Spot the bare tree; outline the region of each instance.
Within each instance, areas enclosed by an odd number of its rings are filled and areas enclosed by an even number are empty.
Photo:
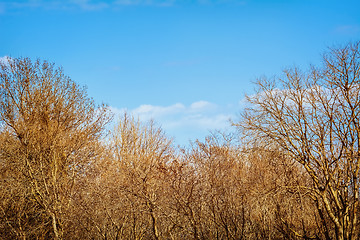
[[[245,209],[246,195],[247,190],[245,186],[246,179],[244,175],[244,163],[242,158],[240,149],[234,143],[232,134],[228,134],[217,132],[206,138],[204,142],[197,141],[192,147],[190,154],[187,157],[189,162],[195,166],[196,172],[200,185],[198,188],[202,190],[198,194],[201,198],[200,206],[197,215],[199,226],[199,231],[200,239],[240,239],[245,236],[246,221],[244,216],[247,214]]]
[[[165,135],[162,129],[156,126],[153,122],[142,123],[126,113],[120,120],[116,126],[110,138],[109,144],[108,155],[100,161],[98,161],[98,173],[96,179],[93,184],[89,199],[84,204],[84,209],[91,214],[88,216],[89,222],[89,228],[96,228],[98,231],[93,231],[94,235],[101,239],[163,239],[166,234],[168,226],[167,222],[167,207],[165,193],[165,187],[166,183],[170,179],[164,179],[168,162],[172,160],[174,154],[171,142]]]
[[[320,68],[312,67],[310,71],[305,73],[296,68],[285,70],[285,76],[274,80],[264,78],[257,82],[258,90],[257,94],[246,97],[250,105],[242,115],[242,120],[236,125],[257,140],[265,143],[274,142],[295,160],[300,163],[312,179],[312,186],[307,187],[313,200],[317,203],[319,213],[322,217],[327,240],[334,237],[339,240],[359,238],[357,224],[359,201],[359,179],[360,161],[359,157],[360,145],[360,63],[359,42],[349,44],[341,48],[330,49],[329,53],[324,55],[324,65]],[[329,228],[325,218],[329,218],[332,224]]]
[[[23,238],[27,238],[26,233],[32,231],[23,231],[24,218],[29,218],[30,212],[21,213],[36,208],[26,226],[32,230],[44,228],[42,236],[48,238],[62,239],[66,230],[66,226],[69,221],[65,218],[67,209],[69,209],[74,191],[73,186],[77,179],[86,176],[86,170],[97,154],[97,147],[106,123],[111,119],[105,106],[96,106],[92,100],[87,95],[85,89],[81,88],[68,77],[64,75],[61,68],[55,68],[53,64],[38,60],[33,62],[28,58],[13,58],[6,62],[0,63],[0,126],[1,130],[0,157],[1,166],[4,172],[7,168],[11,169],[3,179],[1,187],[13,187],[13,182],[20,188],[14,201],[20,197],[22,201],[18,203],[24,206],[19,211],[5,221],[15,232],[22,233]],[[35,238],[42,237],[38,231]],[[2,205],[2,212],[7,209]],[[28,209],[23,208],[31,204]]]
[[[247,171],[242,175],[246,182],[242,185],[246,192],[247,203],[245,207],[249,209],[248,222],[249,229],[246,238],[267,239],[297,239],[301,237],[305,239],[310,239],[314,238],[323,239],[322,231],[317,227],[318,217],[315,204],[307,197],[308,192],[304,187],[309,186],[311,182],[305,171],[300,168],[300,164],[296,162],[289,156],[278,148],[247,146],[243,146],[243,161],[246,161]]]
[[[161,215],[165,210],[160,207],[163,196],[162,191],[162,171],[165,171],[167,162],[172,160],[173,152],[171,141],[166,136],[161,128],[156,126],[153,122],[143,124],[132,117],[125,114],[114,133],[113,138],[115,161],[121,171],[126,179],[121,185],[122,185],[127,197],[143,214],[148,215],[149,219],[148,224],[151,234],[148,238],[160,239],[162,232],[160,229],[160,223]]]

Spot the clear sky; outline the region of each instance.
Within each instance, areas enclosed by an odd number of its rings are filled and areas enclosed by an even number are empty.
[[[145,120],[152,118],[163,127],[169,136],[175,137],[176,143],[185,144],[191,139],[202,139],[207,135],[209,130],[223,129],[229,126],[228,118],[235,119],[241,109],[244,93],[251,94],[257,77],[279,75],[283,68],[296,65],[305,68],[310,64],[321,64],[321,54],[329,47],[340,45],[353,41],[360,40],[360,0],[354,0],[107,0],[0,0],[0,56],[41,58],[51,61],[64,68],[64,72],[79,84],[87,86],[89,95],[99,103],[106,103],[117,113],[127,110]]]

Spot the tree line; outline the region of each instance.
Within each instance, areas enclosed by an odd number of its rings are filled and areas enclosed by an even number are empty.
[[[247,107],[243,110],[239,119],[233,122],[234,132],[213,132],[203,141],[196,140],[187,147],[176,147],[161,128],[153,122],[142,122],[126,113],[118,121],[114,130],[109,133],[105,130],[113,117],[107,105],[97,105],[85,90],[64,74],[62,69],[47,61],[15,58],[0,62],[0,239],[228,239],[327,239],[348,240],[360,238],[359,218],[360,122],[360,41],[331,49],[323,55],[322,66],[312,66],[306,71],[295,68],[287,69],[279,77],[258,79],[256,93],[247,96]]]

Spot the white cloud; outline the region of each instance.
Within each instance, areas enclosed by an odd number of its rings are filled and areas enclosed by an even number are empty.
[[[359,33],[360,31],[360,25],[339,25],[341,26],[337,26],[334,31],[335,33],[345,35],[354,35]]]
[[[103,1],[99,1],[95,2],[90,0],[71,0],[71,4],[72,3],[76,5],[82,9],[82,10],[89,11],[101,10],[105,8],[109,7],[109,5],[107,2]]]
[[[134,5],[142,5],[161,6],[172,6],[176,4],[181,4],[184,2],[181,0],[115,0],[114,4],[121,5],[129,6]],[[224,4],[228,3],[239,4],[243,5],[247,2],[244,1],[236,0],[198,0],[194,1],[200,4]]]
[[[0,14],[6,13],[5,12],[5,4],[4,3],[0,3]]]
[[[122,5],[135,5],[148,4],[152,1],[146,0],[119,0],[115,1],[115,4]]]
[[[205,101],[197,101],[187,106],[181,103],[177,103],[169,106],[142,105],[134,109],[119,109],[112,107],[111,109],[117,116],[115,120],[125,112],[132,114],[135,117],[142,121],[147,121],[152,119],[156,122],[161,125],[164,130],[171,136],[175,137],[178,143],[185,144],[190,140],[201,139],[208,135],[210,131],[217,130],[223,130],[230,127],[230,119],[235,117],[235,113],[239,111],[238,105],[230,105],[233,107],[224,107]]]
[[[160,118],[166,116],[178,114],[184,111],[186,108],[183,104],[179,103],[169,106],[160,106],[146,105],[142,105],[135,109],[131,111],[132,114],[139,117],[141,119],[147,120]]]
[[[114,3],[118,5],[126,6],[137,5],[144,5],[161,6],[171,6],[177,1],[175,0],[116,0]]]
[[[11,58],[7,56],[2,56],[4,57],[0,57],[0,63],[2,63],[6,65],[8,64],[11,59]]]
[[[4,14],[8,11],[27,9],[32,8],[30,9],[61,10],[67,10],[77,8],[86,11],[93,11],[102,10],[108,8],[113,8],[131,6],[147,6],[166,7],[170,7],[176,5],[180,5],[185,2],[181,0],[13,0],[11,1],[0,2],[0,14]],[[225,3],[243,4],[244,1],[234,0],[195,0],[199,4],[227,4]],[[187,65],[191,65],[195,63],[181,62],[174,62],[169,64],[170,66]]]
[[[195,111],[200,111],[212,109],[216,108],[216,105],[206,101],[197,101],[199,102],[195,102],[190,105],[190,109],[191,109]]]
[[[7,2],[3,3],[0,3],[0,14],[5,12],[14,10],[31,9],[59,10],[67,10],[71,9],[78,8],[85,11],[92,11],[101,10],[108,7],[112,6],[113,2],[106,1],[102,0],[62,0],[64,1],[52,0],[48,1],[42,0],[27,0],[23,1],[17,0]]]
[[[7,61],[8,57],[9,56],[2,56],[4,57],[0,57],[0,62],[4,62]]]

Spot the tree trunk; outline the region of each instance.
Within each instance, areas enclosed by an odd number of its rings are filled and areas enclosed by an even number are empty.
[[[54,239],[57,240],[61,240],[61,236],[60,238],[57,226],[57,222],[55,214],[51,214],[52,218],[52,222],[54,235]]]

